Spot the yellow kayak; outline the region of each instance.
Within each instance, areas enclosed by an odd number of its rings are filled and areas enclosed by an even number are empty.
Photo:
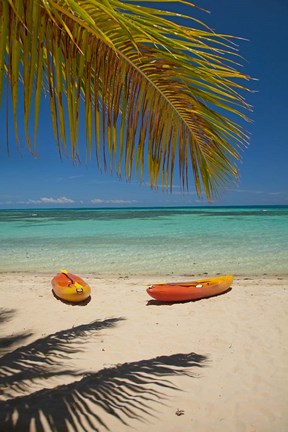
[[[61,299],[70,302],[79,303],[89,298],[91,293],[91,289],[87,283],[77,275],[70,273],[66,270],[61,270],[58,274],[54,276],[51,282],[53,291],[56,296]]]

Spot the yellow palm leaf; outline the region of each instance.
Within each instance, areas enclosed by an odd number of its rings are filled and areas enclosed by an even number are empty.
[[[230,36],[215,34],[195,20],[195,28],[177,25],[173,20],[176,14],[149,7],[153,2],[148,0],[141,6],[134,1],[104,0],[77,1],[73,0],[0,0],[0,99],[4,80],[7,79],[12,91],[15,130],[17,135],[17,108],[20,73],[24,88],[24,103],[26,138],[30,149],[30,140],[28,132],[31,106],[34,106],[34,144],[36,138],[41,92],[47,90],[50,97],[51,117],[59,152],[69,149],[73,159],[78,158],[78,134],[82,99],[85,106],[85,124],[87,140],[87,153],[90,157],[94,147],[99,166],[123,173],[129,178],[137,172],[142,180],[146,166],[149,172],[151,186],[155,188],[160,180],[165,188],[172,188],[176,161],[179,166],[182,188],[188,187],[188,176],[191,166],[198,195],[205,193],[210,200],[222,189],[237,178],[237,162],[239,158],[239,149],[248,141],[245,133],[232,116],[247,119],[243,111],[250,109],[242,94],[246,88],[240,82],[250,78],[237,70],[238,55]],[[194,6],[189,1],[178,2]]]

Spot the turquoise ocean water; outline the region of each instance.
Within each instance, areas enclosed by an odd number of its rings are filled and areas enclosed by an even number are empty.
[[[173,274],[181,276],[226,273],[242,276],[253,275],[288,275],[288,206],[279,207],[238,207],[117,209],[21,210],[0,210],[0,271],[48,272],[53,274],[63,267],[75,273],[92,273],[99,276],[110,275],[166,275]]]

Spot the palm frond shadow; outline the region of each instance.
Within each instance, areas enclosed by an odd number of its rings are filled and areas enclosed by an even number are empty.
[[[15,313],[15,310],[13,309],[0,308],[0,324],[2,324],[7,321],[10,321]]]
[[[191,368],[204,366],[207,357],[193,353],[158,357],[134,362],[103,369],[98,372],[86,376],[80,380],[67,385],[59,386],[53,389],[44,389],[30,395],[9,400],[5,402],[0,402],[0,423],[3,427],[3,432],[29,431],[32,421],[37,432],[45,432],[49,428],[55,432],[82,431],[80,432],[97,431],[103,429],[110,430],[108,426],[103,419],[103,412],[117,418],[122,423],[129,426],[129,421],[136,420],[146,421],[147,417],[156,415],[153,406],[163,403],[167,397],[168,390],[181,390],[168,379],[179,375],[194,376]]]
[[[2,337],[0,339],[0,358],[8,352],[11,351],[11,348],[21,343],[26,339],[32,335],[32,333],[27,332],[23,332],[12,336]],[[10,309],[0,308],[0,324],[4,324],[6,322],[10,321],[13,317],[16,311],[14,309]]]
[[[83,371],[75,371],[71,369],[63,368],[63,360],[67,360],[71,354],[81,351],[83,343],[97,331],[114,327],[118,321],[124,318],[111,318],[101,321],[97,321],[60,331],[42,338],[36,340],[26,346],[22,346],[4,355],[0,359],[0,396],[10,397],[16,392],[22,394],[30,387],[32,383],[53,377],[69,375],[74,376],[83,375]]]

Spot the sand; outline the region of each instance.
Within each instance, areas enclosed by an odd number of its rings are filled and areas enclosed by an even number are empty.
[[[53,274],[2,273],[0,321],[1,334],[0,365],[0,431],[13,431],[108,431],[121,432],[126,430],[157,432],[249,432],[286,432],[288,428],[288,277],[236,277],[231,291],[223,295],[199,301],[168,305],[158,305],[147,295],[146,288],[150,283],[163,281],[167,278],[120,276],[100,278],[90,274],[81,275],[92,287],[92,300],[85,306],[65,304],[52,296],[50,281]]]

